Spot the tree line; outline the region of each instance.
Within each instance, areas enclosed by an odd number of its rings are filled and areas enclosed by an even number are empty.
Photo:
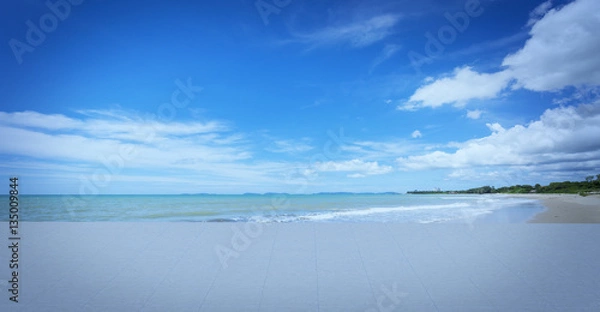
[[[535,193],[568,193],[585,195],[592,192],[600,192],[600,173],[595,176],[587,176],[584,181],[578,181],[574,182],[570,181],[558,182],[553,182],[545,186],[539,184],[531,185],[516,185],[497,188],[493,186],[483,186],[466,190],[450,191],[418,191],[418,190],[406,192],[410,194],[490,194],[501,193],[512,194]]]

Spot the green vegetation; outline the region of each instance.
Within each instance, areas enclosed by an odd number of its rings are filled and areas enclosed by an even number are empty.
[[[539,183],[534,186],[528,185],[517,185],[505,187],[495,188],[492,186],[483,186],[481,187],[458,191],[411,191],[406,193],[413,194],[492,194],[499,193],[512,194],[535,193],[560,193],[579,194],[582,196],[586,196],[592,192],[600,192],[600,175],[599,173],[594,181],[594,176],[586,176],[585,181],[575,182],[568,181],[560,182],[553,182],[546,186],[541,186]]]

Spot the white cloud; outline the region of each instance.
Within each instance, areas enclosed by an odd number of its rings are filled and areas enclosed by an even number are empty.
[[[414,130],[416,131],[412,132],[411,137],[414,138],[420,138],[422,137],[422,133],[418,130]]]
[[[51,114],[47,115],[32,111],[25,111],[21,112],[14,112],[12,113],[0,112],[0,123],[5,124],[26,127],[38,128],[50,130],[71,129],[84,126],[84,124],[81,120],[77,120],[58,114]]]
[[[495,170],[488,168],[462,168],[460,169],[456,169],[449,173],[446,180],[479,181],[491,182],[496,185],[496,187],[507,185],[524,184],[529,183],[533,184],[539,182],[543,179],[547,179],[551,176],[556,176],[552,173],[546,172],[542,174],[525,168],[495,168],[499,170]],[[558,180],[550,179],[550,181],[556,181]]]
[[[306,152],[312,150],[314,147],[306,143],[307,140],[277,140],[273,142],[274,146],[268,148],[265,150],[275,153],[289,153],[293,154]]]
[[[571,104],[586,103],[592,102],[596,100],[596,99],[600,99],[600,86],[579,86],[571,93],[564,97],[560,97],[553,99],[553,104],[562,106]]]
[[[499,123],[495,123],[491,124],[490,123],[486,123],[486,125],[491,131],[495,133],[498,132],[504,132],[505,130]]]
[[[525,41],[529,36],[527,31],[521,31],[521,32],[513,34],[500,38],[476,43],[464,49],[459,50],[454,52],[449,52],[445,57],[449,59],[474,55],[502,50],[513,46],[522,41]]]
[[[487,125],[492,132],[490,136],[478,139],[471,140],[458,144],[456,151],[452,152],[435,151],[428,154],[398,158],[397,163],[401,169],[416,170],[436,168],[469,168],[479,166],[520,166],[524,168],[531,168],[558,171],[584,167],[592,169],[600,167],[600,142],[598,135],[600,131],[600,103],[582,105],[576,107],[572,106],[546,110],[539,119],[526,125],[517,125],[509,129],[505,129],[497,123]]]
[[[411,151],[419,150],[422,148],[422,144],[416,144],[415,141],[403,140],[395,140],[393,141],[356,141],[346,145],[341,146],[341,148],[344,153],[352,155],[357,158],[386,161],[408,153]]]
[[[453,170],[449,175],[448,173],[448,178],[454,179],[469,180],[496,179],[494,180],[500,179],[505,177],[507,175],[497,171],[487,171],[481,172],[470,168],[468,169],[459,169]]]
[[[149,120],[145,121],[140,118],[123,113],[117,117],[108,117],[112,114],[95,114],[84,119],[73,118],[62,115],[47,115],[36,112],[20,112],[12,113],[0,112],[0,133],[14,139],[10,144],[0,145],[0,154],[16,155],[48,163],[66,162],[76,164],[85,164],[89,170],[96,169],[105,162],[114,162],[118,157],[122,168],[149,170],[184,169],[224,176],[236,173],[230,169],[240,166],[234,162],[251,159],[252,152],[241,143],[242,136],[231,132],[221,123],[212,121],[204,123],[194,122],[183,123],[177,122],[166,123]],[[239,168],[241,174],[250,173],[250,168]],[[262,174],[258,169],[254,175],[258,178]]]
[[[552,2],[553,1],[549,0],[544,2],[539,5],[529,14],[530,18],[527,23],[527,26],[531,26],[541,19],[550,9],[552,6]]]
[[[522,49],[504,59],[502,65],[507,66],[518,82],[518,86],[535,91],[554,91],[562,89],[568,86],[593,85],[600,85],[600,58],[597,53],[600,49],[600,37],[597,33],[600,28],[600,1],[594,0],[578,0],[566,5],[560,10],[552,9],[541,19],[534,24],[530,32],[531,37]]]
[[[397,110],[406,111],[410,111],[410,112],[418,110],[420,107],[420,106],[414,103],[410,102],[406,102],[406,103],[397,106]]]
[[[115,139],[131,140],[140,142],[147,141],[149,135],[159,137],[182,136],[227,131],[228,127],[222,123],[214,121],[204,123],[196,122],[186,123],[174,122],[166,123],[149,119],[145,120],[137,116],[130,117],[126,112],[117,113],[113,112],[79,111],[82,115],[88,115],[86,119],[77,119],[58,114],[43,114],[31,111],[8,113],[0,111],[0,124],[24,128],[30,128],[42,131],[51,130],[76,131],[87,136]]]
[[[510,81],[510,75],[506,72],[501,72],[490,74],[474,72],[470,67],[464,67],[462,68],[456,68],[451,76],[438,79],[417,89],[405,105],[397,108],[404,110],[422,107],[438,107],[447,104],[463,105],[470,100],[477,99],[487,99],[496,97],[507,86]]]
[[[467,118],[476,120],[480,118],[483,112],[484,111],[479,110],[475,109],[477,110],[468,110],[467,113]]]
[[[276,191],[296,192],[305,188],[308,181],[312,187],[318,186],[330,190],[336,190],[336,180],[332,177],[323,177],[323,181],[316,181],[319,172],[342,172],[351,178],[357,178],[388,173],[394,171],[392,167],[376,161],[369,162],[361,160],[368,154],[383,156],[389,161],[394,159],[400,145],[371,142],[346,143],[340,146],[340,151],[356,159],[345,161],[325,161],[318,163],[285,160],[275,161],[260,160],[253,157],[256,146],[242,134],[233,132],[225,123],[216,121],[196,122],[164,122],[145,120],[135,114],[113,111],[81,111],[82,115],[43,114],[38,112],[0,113],[0,133],[13,139],[10,144],[0,145],[0,152],[5,158],[0,167],[1,172],[8,173],[17,171],[24,176],[38,179],[38,191],[53,193],[80,193],[84,180],[92,181],[101,193],[144,193],[161,192],[161,185],[167,183],[172,186],[162,192],[198,192],[213,191],[217,192]],[[313,149],[308,138],[294,140],[270,138],[274,151],[281,153],[296,153]],[[358,147],[358,151],[350,152],[345,150],[346,146]],[[104,174],[109,174],[109,182],[104,183]]]
[[[461,105],[471,100],[496,98],[513,80],[512,89],[523,88],[534,91],[558,91],[570,86],[581,88],[600,85],[600,58],[597,53],[600,49],[600,38],[597,34],[600,24],[600,0],[576,0],[559,9],[550,9],[551,3],[546,1],[532,12],[532,16],[540,19],[535,21],[529,33],[530,37],[521,49],[515,53],[506,56],[501,64],[503,69],[495,73],[477,73],[469,67],[457,68],[450,76],[439,78],[418,88],[405,104],[397,108],[401,110],[414,110],[424,107],[437,107],[447,104]]]
[[[354,172],[359,174],[368,175],[377,175],[389,173],[393,171],[392,167],[390,166],[381,165],[377,162],[366,162],[357,158],[352,160],[344,161],[336,161],[318,162],[314,164],[314,169],[321,172]]]
[[[366,177],[366,175],[357,173],[353,174],[348,174],[347,177],[352,178],[361,178]]]
[[[371,73],[375,68],[383,63],[394,55],[399,51],[401,50],[401,46],[400,45],[390,44],[386,44],[381,53],[378,57],[374,60],[369,72]]]
[[[361,48],[371,45],[384,39],[392,33],[392,29],[400,19],[399,15],[384,14],[367,19],[343,25],[335,26],[331,26],[321,30],[312,33],[300,34],[295,34],[295,39],[294,41],[310,45],[313,48],[330,45],[343,44],[347,44],[355,48]]]

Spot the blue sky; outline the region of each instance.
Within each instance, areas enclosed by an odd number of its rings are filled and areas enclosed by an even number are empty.
[[[0,98],[0,171],[4,177],[19,175],[23,192],[32,194],[213,193],[271,192],[307,193],[327,191],[407,191],[417,189],[460,189],[484,185],[543,184],[553,181],[582,180],[588,175],[600,173],[600,74],[599,1],[590,0],[562,1],[473,0],[447,1],[333,1],[311,2],[295,0],[233,1],[156,1],[30,0],[6,3],[0,13],[2,41]]]

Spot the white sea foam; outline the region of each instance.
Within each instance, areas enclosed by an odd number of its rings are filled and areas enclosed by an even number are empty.
[[[492,214],[497,210],[509,207],[517,207],[535,202],[527,199],[518,199],[495,196],[465,196],[463,197],[447,197],[444,201],[458,201],[445,204],[431,204],[425,205],[421,204],[384,207],[374,207],[328,210],[315,212],[299,211],[294,213],[267,215],[257,215],[250,217],[248,221],[259,222],[373,222],[405,222],[428,223],[463,222],[470,223],[481,217]]]
[[[457,204],[439,205],[430,205],[410,206],[388,207],[377,207],[358,210],[352,210],[328,212],[312,215],[301,216],[301,219],[312,221],[321,221],[347,217],[352,217],[367,216],[376,214],[391,213],[396,213],[413,211],[426,210],[448,209],[469,207],[469,204],[465,203],[455,203]]]

